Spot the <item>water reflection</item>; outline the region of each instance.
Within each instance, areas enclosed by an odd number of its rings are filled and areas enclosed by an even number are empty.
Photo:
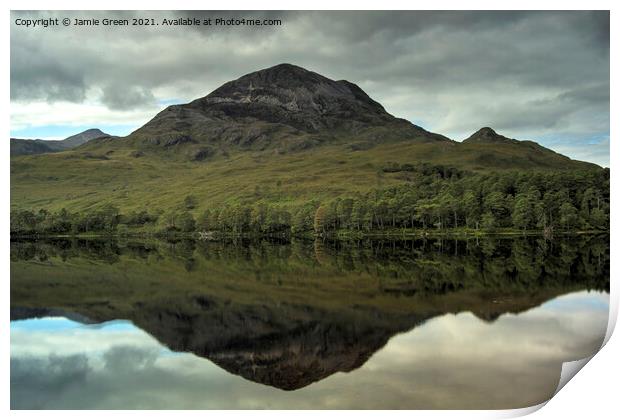
[[[579,238],[549,243],[535,238],[494,241],[439,241],[351,244],[333,243],[255,244],[54,242],[12,244],[11,315],[11,404],[13,408],[141,408],[514,408],[538,403],[549,397],[557,384],[562,361],[584,357],[600,347],[607,321],[609,265],[607,238]],[[99,324],[116,318],[129,321]]]

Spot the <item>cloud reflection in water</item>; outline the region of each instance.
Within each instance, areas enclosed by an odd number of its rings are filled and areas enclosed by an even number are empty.
[[[540,403],[551,396],[558,382],[562,362],[585,357],[598,350],[604,336],[608,318],[608,294],[585,291],[562,296],[521,314],[504,314],[491,323],[481,320],[470,313],[448,314],[432,319],[408,332],[395,336],[360,368],[348,373],[338,373],[297,391],[284,391],[248,381],[225,371],[208,360],[186,353],[174,353],[126,320],[94,325],[84,325],[60,317],[15,321],[11,323],[11,405],[12,409],[29,408],[363,408],[514,408]]]

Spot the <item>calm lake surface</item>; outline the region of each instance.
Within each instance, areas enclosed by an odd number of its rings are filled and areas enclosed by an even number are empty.
[[[600,348],[607,326],[609,299],[609,238],[605,236],[544,238],[339,242],[308,242],[276,243],[266,241],[219,243],[197,241],[159,242],[72,240],[18,241],[11,242],[11,409],[151,408],[155,409],[214,408],[345,408],[476,409],[525,407],[548,400],[556,389],[563,362],[590,356]]]

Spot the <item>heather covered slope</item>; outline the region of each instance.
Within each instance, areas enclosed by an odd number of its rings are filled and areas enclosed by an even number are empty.
[[[271,152],[238,152],[207,162],[180,161],[157,155],[139,157],[130,149],[109,150],[101,154],[85,151],[75,151],[43,156],[22,157],[11,161],[11,203],[13,208],[38,208],[84,210],[102,205],[107,202],[124,209],[155,208],[167,209],[181,203],[186,195],[194,195],[207,205],[221,205],[230,200],[254,200],[262,198],[282,204],[293,204],[313,199],[320,200],[346,194],[363,193],[375,188],[408,184],[401,174],[382,171],[391,163],[404,164],[425,163],[450,166],[475,171],[502,171],[519,169],[548,171],[554,168],[549,160],[537,166],[527,158],[516,159],[508,153],[481,151],[478,145],[462,147],[447,143],[441,145],[401,143],[379,145],[367,150],[353,150],[349,144],[330,145],[295,153],[280,154]],[[589,170],[590,164],[579,165],[575,163],[575,168]]]

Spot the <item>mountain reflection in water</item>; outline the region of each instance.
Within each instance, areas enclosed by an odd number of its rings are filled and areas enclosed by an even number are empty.
[[[551,397],[559,378],[561,362],[584,357],[599,349],[607,323],[609,279],[609,237],[579,237],[546,241],[540,238],[343,243],[315,242],[276,243],[134,242],[69,241],[17,242],[11,243],[11,407],[16,408],[435,408],[514,408],[535,404]]]

